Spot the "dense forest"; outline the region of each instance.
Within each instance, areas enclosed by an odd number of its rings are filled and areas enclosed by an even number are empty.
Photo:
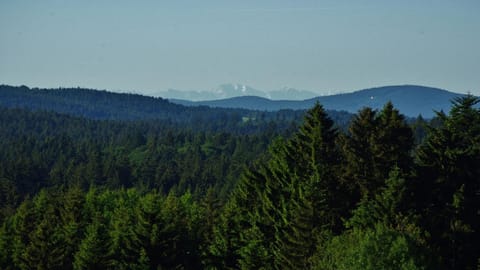
[[[450,113],[438,113],[437,117],[428,122],[420,118],[415,122],[409,121],[389,102],[380,111],[365,108],[349,118],[335,118],[319,104],[305,112],[287,112],[249,115],[245,112],[201,109],[209,116],[181,122],[172,120],[176,113],[164,118],[146,117],[120,119],[78,113],[89,104],[86,97],[83,105],[67,111],[47,112],[37,99],[29,105],[20,97],[17,103],[5,98],[0,109],[0,269],[480,269],[480,110],[476,106],[479,98],[467,96],[454,100]],[[71,103],[58,101],[57,108],[68,108]],[[245,122],[245,117],[256,118]]]
[[[77,88],[42,89],[19,86],[0,85],[0,107],[9,108],[23,108],[36,111],[50,111],[97,120],[125,120],[134,121],[159,120],[173,124],[180,124],[182,128],[187,127],[193,130],[211,131],[221,131],[240,134],[260,132],[273,127],[279,131],[291,128],[292,122],[299,123],[304,115],[305,110],[281,110],[273,112],[255,110],[212,108],[205,106],[188,107],[172,103],[165,99],[133,94],[123,94],[89,89]],[[329,110],[328,114],[339,126],[345,126],[352,116],[349,112]]]

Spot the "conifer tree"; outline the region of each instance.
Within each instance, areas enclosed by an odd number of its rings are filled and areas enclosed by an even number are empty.
[[[31,238],[23,254],[23,262],[27,269],[59,269],[57,270],[64,269],[68,262],[65,257],[66,253],[65,237],[59,227],[60,222],[53,212],[54,208],[52,208],[45,212],[44,217],[31,234]]]
[[[136,246],[139,251],[142,247],[143,248],[150,264],[150,269],[156,269],[161,263],[161,255],[163,251],[159,242],[161,241],[160,232],[163,222],[161,212],[162,198],[160,195],[153,193],[148,193],[140,199],[138,204],[135,209],[135,214],[136,224],[134,229]]]
[[[368,108],[363,109],[355,115],[349,127],[348,134],[344,137],[343,150],[345,161],[343,180],[348,187],[350,187],[352,199],[357,200],[365,196],[374,196],[378,189],[384,186],[384,182],[388,177],[389,172],[395,167],[399,168],[401,172],[406,172],[410,171],[412,164],[413,133],[411,128],[407,124],[404,117],[398,110],[394,108],[392,103],[388,102],[379,113]]]
[[[23,257],[26,247],[30,241],[30,233],[34,230],[37,221],[35,217],[34,210],[34,205],[30,199],[26,199],[25,201],[21,203],[12,219],[13,229],[13,246],[12,259],[16,267],[20,268],[24,268],[25,263]]]
[[[480,100],[476,97],[470,95],[454,100],[450,114],[437,113],[443,124],[438,128],[430,130],[430,134],[417,152],[417,171],[418,179],[415,184],[416,206],[423,218],[423,224],[432,235],[433,244],[439,251],[448,266],[453,269],[474,269],[479,256],[476,252],[480,247],[480,220],[478,214],[480,210],[480,180],[480,110],[476,107]]]
[[[320,252],[314,258],[311,269],[326,270],[375,270],[379,269],[392,270],[402,269],[409,270],[439,269],[436,265],[431,262],[428,251],[418,244],[414,238],[404,232],[393,229],[380,223],[371,228],[365,229],[353,229],[333,238],[323,246],[317,250]]]
[[[115,259],[114,266],[117,269],[132,269],[139,266],[141,254],[141,247],[135,245],[135,232],[134,234],[135,222],[134,209],[139,201],[140,195],[135,189],[130,189],[128,190],[121,190],[117,191],[120,195],[116,202],[116,207],[113,212],[109,233],[112,243],[112,255]]]
[[[83,214],[84,214],[83,209],[85,199],[85,195],[79,185],[74,185],[62,193],[59,208],[59,232],[61,232],[63,238],[64,254],[62,254],[63,260],[62,269],[72,269],[73,265],[74,257],[84,233],[83,228],[85,226]]]
[[[239,251],[241,247],[240,242],[240,234],[243,229],[242,225],[245,226],[240,220],[243,216],[238,214],[239,208],[236,207],[236,203],[234,199],[230,199],[223,208],[222,212],[216,224],[213,229],[213,239],[208,248],[208,256],[205,260],[204,264],[210,269],[238,269],[239,265]]]
[[[312,233],[318,230],[338,230],[341,226],[341,217],[345,210],[342,200],[342,192],[339,188],[339,177],[336,173],[340,158],[338,149],[335,143],[337,136],[337,132],[321,105],[317,104],[307,112],[304,122],[299,131],[293,138],[286,142],[279,141],[272,147],[269,161],[246,173],[240,182],[234,194],[235,201],[251,197],[249,207],[242,207],[248,211],[240,216],[246,221],[239,226],[245,232],[254,232],[257,237],[253,238],[245,234],[240,233],[241,255],[240,262],[246,265],[253,262],[260,262],[247,247],[257,247],[261,250],[265,250],[264,257],[264,264],[256,267],[265,267],[272,266],[276,269],[294,269],[308,267],[308,260],[315,250],[316,240]]]
[[[389,173],[396,165],[403,173],[411,169],[412,161],[411,153],[413,145],[413,134],[412,130],[405,121],[405,117],[396,109],[394,108],[392,103],[388,102],[379,113],[378,118],[379,125],[376,142],[373,146],[376,154],[378,168],[380,175],[383,179],[387,179]]]
[[[114,269],[111,255],[111,240],[108,234],[108,230],[105,224],[102,222],[100,217],[97,217],[93,223],[87,226],[85,235],[74,258],[73,268],[76,270],[85,269],[93,270],[108,269]]]
[[[247,270],[248,269],[273,269],[272,265],[268,265],[270,253],[265,246],[265,238],[263,234],[256,225],[242,232],[244,238],[241,242],[246,243],[238,251],[240,259],[239,260],[239,268]]]
[[[410,213],[406,211],[405,205],[406,180],[400,173],[398,166],[391,171],[389,178],[385,182],[385,186],[381,188],[377,194],[372,198],[364,197],[353,211],[353,216],[346,222],[348,228],[367,229],[372,228],[377,224],[382,224],[388,227],[395,228],[405,228],[409,226],[414,226],[415,219]]]
[[[165,199],[161,208],[162,223],[158,225],[158,235],[156,239],[160,253],[154,254],[152,255],[156,257],[160,257],[161,263],[161,267],[172,269],[185,267],[191,263],[191,255],[196,255],[196,250],[189,249],[190,231],[186,228],[189,226],[189,222],[187,214],[187,210],[178,197],[171,192]]]
[[[376,116],[376,112],[370,108],[364,108],[354,115],[349,127],[347,135],[343,137],[343,153],[345,157],[344,176],[344,180],[349,188],[352,192],[352,196],[357,197],[352,199],[357,200],[363,195],[368,194],[376,180],[376,176],[374,168],[375,164],[374,158],[373,147],[376,130],[378,129]]]
[[[12,226],[12,221],[9,217],[9,219],[5,220],[0,228],[0,269],[10,270],[11,269],[15,269],[13,258],[14,247],[13,244],[13,236],[14,230]]]

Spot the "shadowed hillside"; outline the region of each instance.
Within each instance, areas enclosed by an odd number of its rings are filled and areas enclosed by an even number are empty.
[[[404,85],[400,86],[389,86],[360,90],[355,92],[328,96],[322,96],[300,101],[278,100],[270,100],[265,98],[249,96],[245,96],[220,100],[194,102],[182,100],[171,100],[172,102],[184,105],[192,106],[204,105],[213,107],[228,108],[238,108],[262,110],[273,111],[283,109],[303,110],[312,107],[318,100],[326,109],[333,110],[343,110],[349,112],[354,113],[364,107],[370,107],[374,109],[380,109],[386,102],[390,101],[401,111],[406,115],[411,117],[415,117],[419,115],[429,118],[434,116],[434,111],[443,111],[448,112],[451,106],[451,101],[455,98],[463,95],[436,88],[411,85]]]

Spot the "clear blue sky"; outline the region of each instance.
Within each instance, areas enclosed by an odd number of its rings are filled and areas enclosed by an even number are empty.
[[[131,91],[150,94],[169,89],[200,90],[213,89],[223,83],[243,83],[262,90],[271,90],[287,87],[316,91],[320,94],[344,92],[375,86],[399,84],[417,84],[438,87],[458,92],[471,92],[480,96],[480,0],[414,0],[395,1],[375,0],[328,1],[242,0],[164,1],[80,0],[0,0],[0,84],[25,85],[35,87],[64,87],[77,86],[102,89]]]

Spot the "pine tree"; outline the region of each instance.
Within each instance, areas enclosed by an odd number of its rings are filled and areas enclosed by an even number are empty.
[[[9,269],[14,269],[13,253],[14,251],[13,241],[14,241],[13,237],[14,229],[12,226],[12,221],[9,217],[9,219],[5,220],[0,228],[0,269],[11,270]]]
[[[365,197],[361,200],[357,207],[353,212],[353,216],[346,222],[348,228],[367,229],[372,228],[377,224],[382,224],[388,227],[395,228],[404,228],[414,225],[414,217],[409,213],[405,207],[406,180],[400,173],[399,168],[394,168],[391,172],[389,177],[385,182],[385,184],[373,198]]]
[[[310,201],[305,198],[300,197],[291,201],[286,216],[287,223],[276,224],[276,239],[273,252],[275,257],[275,269],[310,269],[309,260],[316,244],[314,236],[314,231],[318,229],[314,226],[317,224],[312,224],[313,208]]]
[[[328,270],[375,270],[379,269],[394,270],[400,269],[409,270],[439,269],[436,265],[432,263],[428,250],[418,244],[412,236],[401,231],[396,230],[382,224],[376,224],[373,228],[363,229],[355,229],[347,231],[340,235],[334,237],[320,248],[319,248],[311,269]]]
[[[143,248],[148,259],[151,269],[158,269],[156,268],[162,264],[162,254],[164,251],[160,243],[161,239],[160,231],[162,226],[164,225],[161,210],[163,198],[159,195],[155,193],[148,193],[140,199],[135,209],[135,218],[136,222],[134,230],[135,244],[137,250],[141,250]]]
[[[131,269],[139,266],[139,259],[141,256],[141,248],[135,245],[135,235],[134,231],[135,225],[135,217],[133,209],[135,208],[141,195],[134,189],[125,190],[121,190],[117,191],[120,195],[116,202],[116,207],[113,212],[109,234],[111,238],[112,248],[112,257],[115,258],[114,265],[114,269]]]
[[[239,251],[241,247],[240,242],[240,234],[243,229],[242,225],[245,226],[240,219],[245,216],[239,215],[239,210],[234,199],[230,199],[223,208],[222,212],[216,224],[213,229],[213,239],[208,248],[208,257],[204,263],[208,269],[237,269],[239,266]]]
[[[60,219],[58,220],[59,224],[58,231],[62,234],[64,242],[64,254],[60,255],[64,258],[62,265],[62,269],[72,269],[75,254],[84,232],[83,228],[85,224],[83,214],[83,208],[85,199],[85,195],[80,186],[76,185],[63,192],[60,203],[59,208]]]
[[[27,246],[23,254],[23,262],[27,269],[64,269],[66,260],[65,255],[66,255],[65,248],[65,237],[58,226],[59,224],[58,218],[53,213],[54,209],[50,209],[45,213],[44,217],[32,233],[30,242]]]
[[[294,138],[289,146],[287,155],[294,157],[293,164],[293,170],[294,174],[299,176],[298,183],[293,182],[293,190],[299,188],[300,195],[305,197],[312,204],[313,210],[313,224],[319,224],[326,225],[333,230],[339,230],[341,227],[341,218],[345,213],[347,206],[344,201],[345,192],[344,187],[340,182],[340,176],[339,174],[341,157],[337,143],[338,131],[334,126],[333,122],[328,116],[321,105],[317,103],[314,107],[307,112],[304,122],[301,126],[300,130]]]
[[[115,269],[112,267],[111,248],[111,240],[108,234],[108,230],[105,224],[100,220],[103,218],[97,217],[93,223],[87,226],[85,236],[80,244],[78,252],[76,253],[73,265],[75,270],[86,269],[92,270],[109,269]]]
[[[349,188],[352,192],[353,200],[357,200],[370,192],[377,181],[377,174],[374,169],[375,163],[374,159],[373,146],[375,143],[375,134],[378,127],[376,116],[376,111],[374,111],[370,108],[364,108],[357,113],[353,118],[350,124],[347,135],[343,139],[343,152],[346,164],[344,167],[344,180]]]
[[[203,218],[203,225],[199,225],[199,234],[202,240],[199,244],[199,252],[201,257],[201,261],[203,265],[207,265],[214,260],[209,251],[209,247],[213,244],[214,238],[214,234],[213,230],[215,226],[219,220],[220,210],[222,206],[220,201],[217,197],[213,188],[209,188],[204,198],[201,199],[200,203],[201,211]]]
[[[474,106],[480,101],[477,97],[469,95],[455,100],[449,115],[437,113],[443,125],[436,129],[431,128],[428,137],[417,152],[417,171],[418,179],[414,188],[416,196],[416,207],[423,217],[423,224],[432,235],[432,241],[446,261],[445,262],[451,269],[474,269],[479,255],[474,251],[480,249],[480,220],[478,215],[480,208],[480,181],[480,110]]]
[[[161,256],[161,266],[167,268],[172,269],[186,267],[184,266],[191,263],[191,255],[195,254],[197,250],[189,250],[190,231],[186,228],[189,226],[189,222],[185,206],[177,196],[172,193],[170,193],[166,198],[162,206],[161,211],[163,222],[158,228],[159,235],[157,239],[159,248],[161,249],[161,253],[155,256]]]
[[[284,267],[291,269],[304,268],[308,266],[308,260],[313,253],[317,244],[313,232],[320,230],[341,230],[341,218],[345,213],[344,203],[342,199],[344,192],[341,188],[339,176],[336,172],[340,163],[339,150],[336,145],[338,131],[333,127],[333,122],[327,115],[321,105],[317,104],[307,112],[304,122],[295,136],[287,145],[285,158],[287,178],[286,193],[282,198],[286,211],[281,215],[281,219],[274,222],[276,227],[275,252],[278,270]]]
[[[407,171],[411,168],[412,162],[411,153],[413,145],[413,134],[412,130],[405,121],[405,117],[396,109],[394,108],[392,103],[388,102],[379,113],[378,117],[379,125],[376,141],[374,148],[376,156],[376,161],[380,175],[383,179],[387,179],[389,172],[396,166],[403,172]]]
[[[265,238],[262,232],[255,225],[243,232],[245,238],[241,240],[246,244],[239,249],[238,253],[240,258],[239,261],[239,268],[247,270],[248,269],[272,269],[272,265],[268,265],[270,253],[265,246]]]
[[[26,268],[25,263],[23,257],[26,247],[30,241],[30,234],[35,228],[37,221],[35,217],[34,208],[34,204],[30,199],[26,199],[25,201],[21,203],[12,219],[13,229],[13,244],[12,259],[16,267],[21,268]]]
[[[411,153],[413,146],[413,133],[411,128],[407,124],[403,115],[400,114],[398,110],[394,108],[392,103],[388,102],[379,113],[368,108],[363,109],[353,118],[349,128],[348,133],[343,139],[343,153],[345,157],[345,163],[343,176],[345,184],[351,191],[351,199],[353,204],[361,198],[367,196],[373,197],[376,193],[378,189],[384,186],[384,182],[388,177],[389,172],[395,167],[399,168],[401,172],[409,172],[412,166],[412,160]]]
[[[341,199],[343,195],[339,187],[339,177],[336,173],[340,158],[338,149],[335,143],[337,136],[337,132],[321,105],[318,104],[308,111],[299,132],[289,141],[277,141],[271,149],[270,160],[245,173],[234,193],[234,200],[238,207],[237,223],[234,227],[241,231],[239,241],[235,244],[242,246],[235,254],[240,254],[240,258],[233,257],[244,265],[255,263],[255,267],[273,267],[277,269],[294,269],[307,267],[309,258],[315,250],[316,240],[312,233],[318,230],[338,230],[341,226],[341,218],[345,211],[344,205]],[[252,246],[264,251],[263,256],[263,265],[259,265],[258,255],[251,252]],[[250,236],[245,232],[254,232],[255,237]],[[242,205],[241,201],[248,202]]]
[[[8,217],[13,215],[15,209],[19,203],[19,196],[17,188],[15,183],[8,179],[1,176],[2,169],[0,164],[0,219],[0,223],[4,221]]]

